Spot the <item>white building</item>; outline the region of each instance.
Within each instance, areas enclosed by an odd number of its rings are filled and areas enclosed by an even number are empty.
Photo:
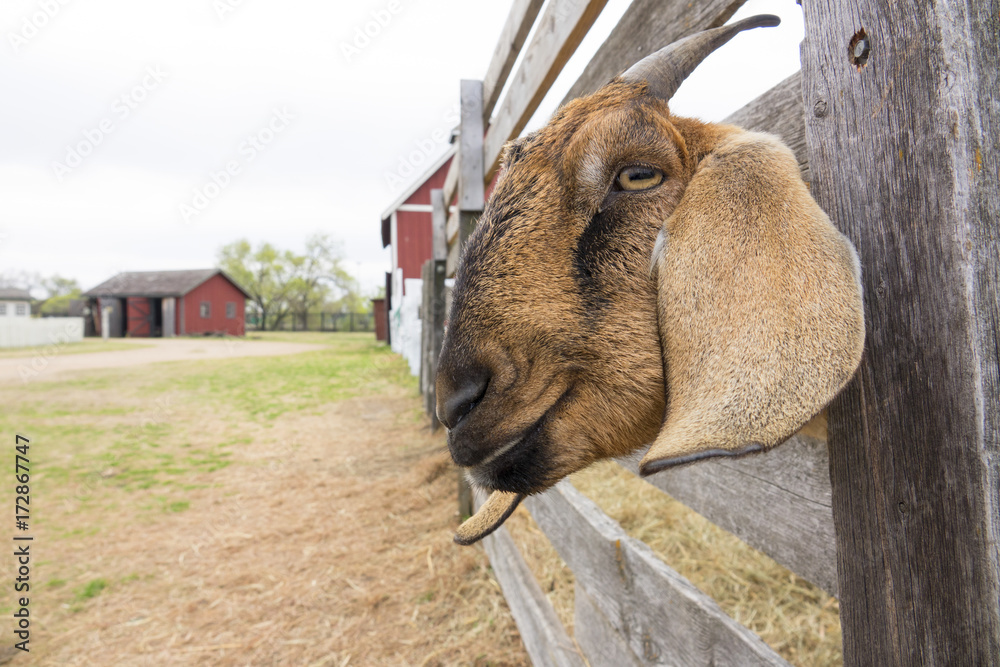
[[[32,299],[29,292],[26,290],[14,288],[0,288],[0,317],[30,317],[31,310],[30,306]]]

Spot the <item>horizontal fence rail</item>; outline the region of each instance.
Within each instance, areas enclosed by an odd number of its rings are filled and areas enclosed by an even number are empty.
[[[548,492],[528,498],[527,507],[561,557],[571,568],[578,583],[599,612],[615,631],[623,653],[628,651],[645,663],[683,666],[704,665],[747,667],[755,665],[788,665],[785,661],[750,631],[726,615],[714,601],[657,558],[647,545],[631,537],[591,501],[564,480]]]
[[[321,313],[310,313],[305,316],[300,314],[294,315],[287,315],[276,325],[269,321],[267,331],[305,331],[328,332],[375,332],[374,313]],[[252,322],[248,319],[248,330],[257,330]]]
[[[708,460],[696,465],[661,472],[645,480],[770,557],[783,566],[833,595],[837,592],[836,550],[828,456],[826,442],[798,434],[766,455],[741,459],[722,459]],[[627,469],[638,475],[639,454],[619,461]]]

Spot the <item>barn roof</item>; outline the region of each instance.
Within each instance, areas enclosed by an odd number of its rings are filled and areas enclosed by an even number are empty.
[[[221,269],[202,269],[196,270],[154,271],[140,272],[122,272],[82,294],[89,297],[172,297],[183,296],[219,273],[230,282],[246,296],[251,297],[239,284]]]
[[[16,288],[0,288],[0,299],[7,300],[15,300],[31,301],[32,298],[28,290]]]

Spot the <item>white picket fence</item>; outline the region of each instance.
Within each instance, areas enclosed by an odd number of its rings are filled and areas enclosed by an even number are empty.
[[[84,334],[84,319],[80,317],[61,317],[57,318],[6,318],[0,319],[0,348],[36,347],[53,345],[57,346],[77,342],[82,342]]]

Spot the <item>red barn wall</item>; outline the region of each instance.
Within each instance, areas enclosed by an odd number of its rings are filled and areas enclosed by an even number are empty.
[[[453,158],[449,158],[443,165],[420,186],[403,204],[413,204],[432,205],[430,194],[432,189],[443,189],[444,185],[451,162]]]
[[[127,297],[126,316],[126,335],[132,337],[148,337],[151,335],[150,324],[148,317],[150,313],[150,304],[149,299],[142,297]]]
[[[220,274],[217,274],[188,293],[178,302],[178,309],[183,311],[183,334],[224,333],[228,335],[241,336],[245,335],[245,297],[235,286]],[[201,318],[200,305],[204,300],[210,303],[209,318]],[[235,302],[235,316],[232,320],[226,317],[226,302]]]
[[[402,269],[404,279],[415,278],[419,280],[422,276],[422,268],[424,263],[433,256],[433,239],[432,214],[427,212],[397,211],[396,215],[397,235],[397,257],[398,267]]]
[[[432,216],[430,212],[396,210],[397,238],[397,266],[402,269],[404,279],[421,279],[423,264],[433,256],[433,237]],[[451,162],[450,158],[432,175],[405,201],[403,205],[431,205],[431,190],[443,188]]]

